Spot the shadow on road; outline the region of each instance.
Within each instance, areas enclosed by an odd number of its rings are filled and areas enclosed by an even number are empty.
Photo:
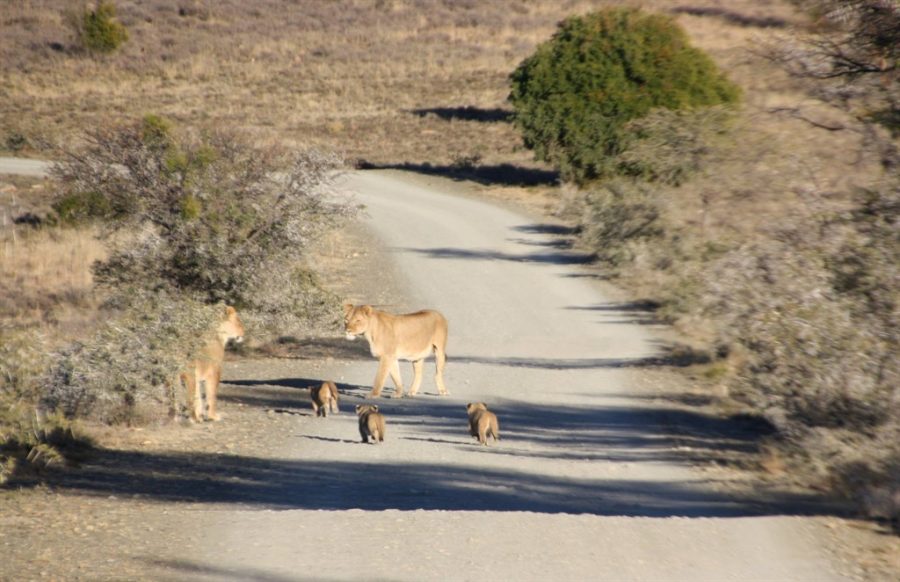
[[[573,251],[549,251],[525,253],[521,254],[504,252],[488,249],[466,249],[445,247],[427,248],[428,249],[395,247],[391,250],[398,251],[411,252],[438,259],[453,259],[503,261],[508,261],[524,263],[543,263],[557,265],[578,265],[591,263],[595,258],[592,254]]]
[[[756,499],[737,499],[696,484],[632,480],[573,479],[519,471],[433,463],[313,461],[298,459],[266,459],[233,455],[176,453],[154,454],[135,451],[104,451],[97,461],[67,475],[66,479],[52,485],[55,490],[102,496],[128,494],[158,501],[225,504],[274,509],[345,510],[350,509],[381,510],[510,511],[660,517],[733,517],[779,513],[805,514],[818,512],[810,498],[794,494],[767,505]]]
[[[224,504],[267,509],[508,511],[661,517],[729,517],[778,514],[816,514],[830,512],[812,496],[788,493],[776,497],[736,496],[717,491],[709,481],[674,482],[628,478],[628,473],[602,478],[582,478],[560,475],[542,465],[538,473],[531,463],[478,463],[466,464],[442,462],[412,463],[404,460],[356,461],[293,458],[262,458],[245,455],[101,449],[78,470],[50,473],[46,483],[56,491],[100,496],[137,495],[152,501]],[[677,442],[710,461],[756,447],[756,434],[735,429],[734,421],[681,410],[600,406],[550,408],[507,399],[490,403],[501,419],[501,442],[492,447],[479,447],[468,436],[463,403],[422,396],[412,399],[378,401],[390,424],[395,442],[414,436],[436,449],[433,458],[440,458],[440,447],[454,447],[479,455],[498,455],[513,461],[515,457],[540,458],[548,463],[621,461],[629,464],[673,462],[682,454],[673,444],[668,425],[691,427],[677,436]],[[305,406],[304,380],[279,381],[282,401],[289,407]],[[246,381],[226,397],[243,399],[266,385]],[[330,438],[328,446],[368,446],[346,439]],[[390,440],[380,447],[392,447]]]
[[[173,572],[173,580],[202,579],[211,579],[225,581],[237,581],[241,582],[251,580],[257,582],[296,582],[297,578],[293,576],[284,576],[273,574],[262,569],[250,568],[224,568],[205,563],[192,562],[187,560],[144,559],[145,564],[156,571]],[[317,581],[324,582],[325,578],[315,577]]]

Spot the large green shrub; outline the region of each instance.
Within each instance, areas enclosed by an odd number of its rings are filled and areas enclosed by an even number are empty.
[[[115,51],[129,38],[126,28],[115,19],[116,11],[114,4],[102,0],[93,10],[85,8],[75,19],[75,26],[79,41],[85,49],[91,52],[108,53]]]
[[[522,62],[511,76],[512,88],[509,98],[515,108],[515,122],[522,131],[526,146],[533,149],[537,158],[557,165],[565,179],[583,182],[610,174],[615,166],[614,159],[621,149],[624,124],[656,108],[681,109],[737,102],[739,91],[703,52],[691,46],[684,31],[668,16],[644,13],[638,10],[614,8],[565,20],[551,39],[539,46],[534,54]]]

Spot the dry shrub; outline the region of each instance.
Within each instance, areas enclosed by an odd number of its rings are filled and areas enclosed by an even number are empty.
[[[660,239],[665,231],[662,222],[663,210],[655,192],[649,185],[621,180],[608,182],[584,193],[580,201],[581,222],[580,241],[593,251],[598,259],[615,269],[633,261],[642,244]]]
[[[658,109],[628,123],[625,128],[627,133],[623,145],[623,151],[617,156],[616,164],[620,173],[650,181],[679,186],[710,165],[709,157],[715,152],[722,150],[722,142],[728,140],[736,118],[734,110],[719,106],[683,111]]]
[[[293,333],[329,310],[329,303],[337,303],[316,284],[316,279],[298,267],[312,241],[355,210],[347,201],[334,199],[330,188],[341,161],[336,156],[315,151],[297,152],[254,144],[245,134],[181,132],[159,117],[148,116],[138,123],[89,133],[85,147],[71,154],[53,171],[62,191],[56,207],[66,219],[92,219],[105,228],[110,255],[93,269],[99,285],[121,294],[136,289],[189,296],[205,303],[227,302],[246,313],[249,325],[255,323]]]
[[[132,296],[128,304],[106,322],[89,338],[72,344],[56,354],[45,379],[41,397],[42,409],[62,412],[66,417],[84,418],[106,423],[140,424],[170,418],[184,403],[177,376],[187,363],[208,340],[221,318],[221,306],[202,304],[161,294],[142,293]]]
[[[39,470],[46,467],[80,460],[91,446],[91,441],[80,434],[72,423],[59,415],[38,415],[36,406],[42,390],[41,380],[49,360],[46,341],[34,331],[12,330],[1,330],[0,335],[0,485],[24,472]]]
[[[896,434],[900,416],[900,278],[900,185],[893,183],[863,193],[855,209],[839,215],[798,217],[774,227],[761,238],[743,245],[714,262],[705,280],[707,311],[718,320],[721,338],[743,354],[743,363],[732,383],[734,394],[764,413],[790,441],[800,446],[818,474],[836,483],[839,490],[878,491],[878,499],[895,499],[898,495]],[[900,519],[896,504],[891,517]]]

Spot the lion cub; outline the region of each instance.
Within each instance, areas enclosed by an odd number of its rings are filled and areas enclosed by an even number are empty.
[[[492,436],[495,442],[499,440],[499,428],[497,416],[492,412],[487,409],[487,405],[483,402],[469,403],[466,405],[469,421],[469,427],[471,436],[478,438],[480,444],[487,446],[487,437]]]
[[[317,416],[327,417],[328,411],[336,413],[339,412],[338,401],[338,393],[336,385],[333,381],[325,381],[319,386],[314,386],[310,388],[310,394],[312,402],[312,407]]]
[[[368,437],[371,436],[376,444],[384,441],[385,431],[385,420],[383,415],[379,413],[377,405],[357,405],[356,410],[359,420],[359,430],[363,443],[368,443]]]

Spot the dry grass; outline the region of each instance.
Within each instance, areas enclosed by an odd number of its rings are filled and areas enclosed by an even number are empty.
[[[106,252],[91,230],[50,228],[38,230],[18,227],[0,230],[0,325],[7,327],[45,326],[59,340],[79,334],[92,325],[99,299],[94,290],[90,268],[94,261],[104,258]]]
[[[154,111],[188,125],[233,124],[253,128],[274,140],[325,146],[377,164],[426,164],[446,166],[461,156],[481,156],[481,165],[509,164],[535,166],[510,125],[489,116],[482,122],[475,113],[507,110],[508,73],[554,31],[558,20],[596,8],[596,3],[582,0],[548,1],[451,2],[442,0],[350,0],[292,4],[275,0],[261,2],[152,0],[147,2],[117,2],[119,16],[132,38],[118,54],[94,60],[77,53],[64,13],[80,2],[28,2],[9,7],[0,21],[0,59],[7,63],[0,77],[5,88],[0,112],[0,146],[18,134],[36,149],[78,135],[83,128]],[[755,23],[782,24],[791,14],[785,2],[733,2],[725,12],[713,1],[681,2],[659,0],[652,2],[620,2],[676,13],[698,43],[727,67],[742,86],[770,85],[772,80],[748,63],[744,49],[761,30]]]

